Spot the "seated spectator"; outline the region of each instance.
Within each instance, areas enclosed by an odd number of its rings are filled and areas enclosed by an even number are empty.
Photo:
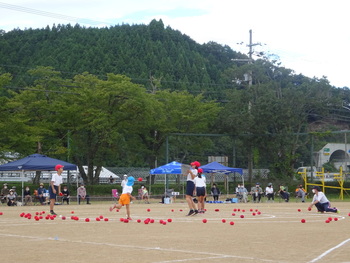
[[[218,201],[219,195],[220,195],[220,191],[216,184],[214,183],[211,189],[211,193],[213,197],[214,201]]]
[[[254,203],[258,200],[259,204],[261,202],[261,198],[263,193],[262,187],[261,189],[259,182],[258,184],[257,182],[255,186],[251,188],[251,194],[253,198]]]
[[[306,191],[303,187],[301,183],[296,189],[295,192],[295,196],[302,199],[300,200],[303,202],[305,202],[305,196],[307,195]]]
[[[62,203],[63,205],[65,201],[67,204],[68,205],[69,205],[70,197],[70,193],[67,187],[68,186],[64,186],[62,192],[63,197],[62,198]]]
[[[30,188],[27,186],[24,191],[23,196],[24,194],[24,205],[32,205],[32,198]]]
[[[268,199],[267,201],[272,201],[270,200],[274,201],[274,192],[272,183],[269,183],[265,190],[265,193]]]
[[[289,194],[286,190],[286,188],[282,185],[280,185],[280,187],[279,191],[278,191],[280,195],[285,201],[285,202],[289,202]]]
[[[113,184],[114,183],[114,179],[113,176],[110,176],[109,179],[109,184]]]
[[[18,200],[19,202],[19,197],[21,197],[17,194],[16,190],[16,186],[12,186],[12,188],[11,188],[14,192],[14,194],[17,202]]]
[[[42,183],[40,183],[39,188],[37,190],[37,194],[39,201],[41,205],[45,205],[46,201],[46,195],[45,197],[46,191],[45,187],[44,189],[44,184]]]
[[[147,188],[143,185],[142,185],[140,189],[141,191],[140,190],[141,196],[141,200],[145,200],[145,202],[149,204],[149,196]]]
[[[7,203],[7,196],[9,193],[9,191],[7,183],[4,183],[3,185],[3,189],[2,187],[0,195],[1,197],[1,203]]]
[[[242,198],[238,200],[240,200],[240,202],[242,202],[247,203],[248,201],[248,192],[246,188],[245,188],[243,184],[242,184],[238,190],[239,192],[239,196]]]
[[[78,202],[80,205],[81,200],[86,200],[86,204],[91,204],[90,201],[89,195],[86,194],[86,187],[85,189],[84,184],[80,184],[82,185],[78,188]]]
[[[15,193],[14,195],[14,190],[12,189],[10,189],[9,194],[7,196],[7,201],[8,199],[7,204],[9,206],[15,206],[17,205],[16,198]]]
[[[172,196],[172,192],[175,190],[173,189],[167,189],[162,197],[162,201],[159,203],[163,203],[164,205],[165,201],[164,199],[167,198],[171,198]]]

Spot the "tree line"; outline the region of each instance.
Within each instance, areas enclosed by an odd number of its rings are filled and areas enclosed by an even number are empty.
[[[77,164],[85,182],[89,184],[96,184],[102,166],[134,166],[154,168],[155,164],[164,164],[166,150],[170,159],[186,162],[196,159],[206,163],[208,155],[226,155],[231,157],[234,148],[235,166],[245,168],[269,168],[274,176],[293,176],[293,167],[299,159],[308,159],[309,153],[305,147],[310,137],[300,135],[311,131],[322,122],[321,131],[336,129],[336,124],[348,125],[347,111],[342,108],[343,103],[349,101],[349,89],[332,87],[326,78],[309,78],[282,67],[266,58],[260,59],[251,64],[237,64],[234,59],[247,57],[226,47],[213,42],[200,45],[181,33],[163,25],[162,21],[153,20],[149,25],[124,25],[101,29],[67,25],[61,25],[39,29],[16,30],[0,33],[1,59],[0,92],[0,152],[17,152],[24,156],[36,152],[63,159]],[[226,136],[170,136],[174,134],[220,134]],[[253,79],[250,86],[242,77],[250,71]],[[83,164],[89,167],[87,175],[82,168]]]

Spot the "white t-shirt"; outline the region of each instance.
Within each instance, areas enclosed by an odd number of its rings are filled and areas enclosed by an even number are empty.
[[[124,179],[123,181],[122,179],[121,185],[123,189],[126,185],[127,181],[127,180],[128,179]]]
[[[194,182],[194,179],[192,179],[191,173],[188,173],[187,177],[187,181],[191,181]],[[191,168],[191,171],[194,175],[196,177],[198,173],[198,170],[196,169]]]
[[[194,180],[195,186],[198,187],[206,187],[206,181],[205,177],[199,178],[197,175]]]
[[[313,198],[313,201],[311,202],[315,202],[316,200],[320,202],[321,204],[329,202],[329,200],[328,200],[323,192],[318,192],[317,196],[316,193]]]
[[[127,193],[131,194],[133,190],[133,187],[131,186],[127,186],[125,183],[125,186],[123,188],[122,194],[127,194]]]
[[[268,194],[272,194],[274,191],[273,192],[273,187],[266,187],[265,191],[267,195]]]
[[[51,181],[53,181],[55,186],[60,186],[58,185],[62,184],[63,180],[61,175],[59,175],[56,173],[52,175],[52,177]]]

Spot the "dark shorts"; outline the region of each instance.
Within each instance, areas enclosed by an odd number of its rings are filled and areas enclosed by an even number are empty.
[[[56,190],[56,194],[52,192],[52,188],[50,185],[49,190],[49,199],[56,199],[57,194],[58,190],[58,186],[54,186],[55,190]]]
[[[195,190],[195,185],[193,181],[187,181],[186,184],[186,195],[193,196],[194,188]]]
[[[205,196],[206,189],[204,188],[206,187],[196,187],[196,193],[197,197],[204,196]]]

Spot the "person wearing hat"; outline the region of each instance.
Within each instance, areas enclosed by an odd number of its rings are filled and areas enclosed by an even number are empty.
[[[7,183],[5,183],[4,182],[3,187],[1,190],[1,203],[7,203],[7,196],[9,193],[9,191]]]
[[[135,198],[136,197],[132,196],[133,187],[132,187],[134,184],[135,178],[131,176],[129,176],[125,185],[123,188],[123,190],[118,202],[118,204],[114,204],[114,206],[112,207],[110,207],[110,211],[113,211],[115,209],[119,209],[123,207],[124,206],[126,207],[127,217],[128,220],[133,220],[131,219],[130,210],[130,204],[131,200],[135,200]]]
[[[198,214],[198,209],[197,211],[196,206],[193,200],[193,197],[195,189],[195,185],[194,180],[195,178],[198,174],[198,169],[200,165],[201,164],[197,161],[190,163],[191,167],[192,168],[187,171],[187,175],[183,175],[186,176],[187,176],[186,187],[186,200],[188,204],[190,210],[187,216],[192,216]]]
[[[285,202],[289,202],[289,198],[290,196],[286,189],[286,188],[282,183],[279,188],[279,191],[278,191],[280,195],[285,201]]]
[[[314,192],[314,196],[312,201],[309,207],[310,210],[314,204],[315,205],[318,211],[322,213],[327,212],[339,213],[339,210],[335,207],[332,208],[330,203],[329,201],[323,192],[322,192],[320,187],[318,186],[313,186],[312,189],[313,194]]]
[[[256,183],[256,185],[251,188],[251,194],[253,198],[254,203],[258,201],[260,203],[263,192],[263,190],[260,186],[260,183]]]
[[[204,200],[206,195],[206,180],[205,176],[202,176],[203,170],[202,168],[198,168],[198,173],[197,177],[195,177],[194,181],[196,189],[196,195],[198,199],[198,213],[205,213],[205,204]]]
[[[123,180],[121,182],[122,189],[123,189],[127,182],[128,178],[129,177],[125,174],[124,173]]]
[[[268,199],[267,201],[270,202],[268,201],[272,201],[273,203],[274,199],[274,192],[272,183],[269,183],[265,190],[265,193]]]
[[[305,202],[305,197],[307,194],[305,189],[304,189],[302,184],[301,184],[296,188],[295,192],[295,196],[298,198],[301,198],[301,201],[304,202]]]
[[[46,203],[46,199],[45,195],[46,189],[44,188],[44,184],[42,183],[40,183],[39,188],[37,190],[37,198],[38,198],[41,205],[44,205]]]
[[[62,177],[61,173],[62,174],[64,166],[59,164],[58,163],[55,167],[56,173],[53,174],[50,183],[49,189],[50,209],[50,214],[53,215],[58,215],[53,211],[56,200],[56,198],[58,194],[62,194],[61,191],[61,185],[63,181]]]

